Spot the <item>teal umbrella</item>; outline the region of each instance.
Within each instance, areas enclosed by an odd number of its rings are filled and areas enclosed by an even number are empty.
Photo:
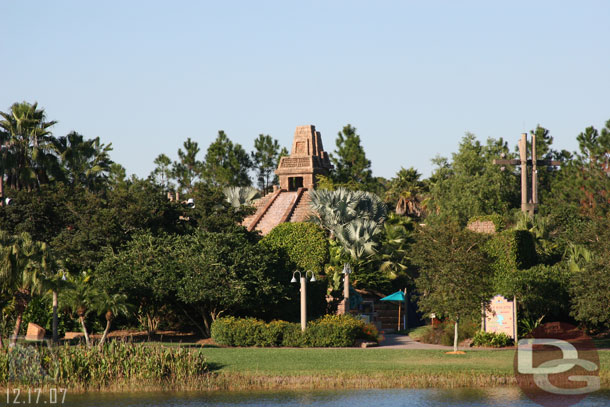
[[[402,291],[398,291],[394,293],[381,299],[381,301],[394,301],[398,302],[399,307],[398,318],[398,330],[400,330],[400,321],[401,307],[401,303],[405,303],[405,296],[403,292]],[[403,323],[403,328],[406,328],[406,322]]]

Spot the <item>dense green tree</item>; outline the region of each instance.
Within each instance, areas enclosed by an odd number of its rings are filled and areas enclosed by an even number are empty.
[[[277,315],[281,308],[275,308],[285,306],[284,299],[289,297],[288,292],[290,288],[286,283],[286,263],[277,251],[261,250],[252,234],[242,231],[215,233],[201,232],[191,237],[191,243],[179,248],[178,260],[182,276],[177,291],[178,298],[198,316],[198,324],[204,334],[209,337],[211,322],[224,313],[233,312],[262,315],[268,318]]]
[[[498,166],[493,164],[493,159],[498,158],[503,154],[507,157],[511,156],[506,142],[501,139],[488,139],[486,144],[482,144],[469,132],[461,141],[458,152],[453,154],[452,163],[438,156],[434,161],[438,167],[430,179],[430,214],[442,218],[451,218],[464,226],[471,217],[481,215],[489,215],[495,213],[503,215],[513,208],[517,208],[520,201],[519,182],[513,167],[509,165],[504,171]]]
[[[561,212],[570,213],[573,218],[580,216],[595,219],[605,218],[610,212],[610,166],[610,120],[600,132],[591,126],[577,136],[579,151],[575,153],[573,159],[566,162],[562,167],[552,185],[552,192],[544,198],[547,200],[544,211],[556,215]]]
[[[278,249],[285,250],[294,267],[293,271],[298,270],[306,271],[310,270],[318,276],[324,271],[324,265],[329,261],[328,242],[325,231],[318,226],[310,223],[292,222],[288,222],[279,225],[272,229],[261,241],[261,245],[266,245]],[[289,272],[286,277],[290,276]]]
[[[603,331],[610,329],[610,266],[610,247],[607,243],[610,239],[610,219],[595,219],[584,223],[578,228],[573,230],[573,243],[571,253],[574,257],[568,264],[572,266],[570,290],[571,298],[571,315],[590,330]]]
[[[497,292],[507,298],[516,297],[519,310],[520,317],[530,320],[562,320],[568,315],[570,300],[569,294],[570,280],[570,274],[563,264],[556,264],[552,266],[541,264],[530,268],[522,270],[518,269],[502,275],[496,281],[495,285]]]
[[[251,154],[253,168],[256,172],[257,179],[259,188],[263,191],[263,194],[270,192],[272,184],[277,182],[277,176],[274,175],[274,172],[277,168],[280,157],[288,152],[284,148],[280,149],[280,146],[277,140],[273,139],[268,135],[259,134],[258,138],[254,142],[254,150]]]
[[[103,248],[108,247],[117,249],[134,235],[144,230],[148,230],[156,234],[167,232],[176,233],[183,233],[190,228],[188,221],[180,219],[189,211],[184,205],[168,200],[161,186],[143,180],[133,179],[101,194],[94,193],[84,189],[76,189],[64,204],[65,225],[50,242],[57,258],[63,261],[68,270],[75,272],[93,270],[103,255]]]
[[[105,249],[103,258],[95,269],[96,285],[103,288],[109,293],[126,295],[129,303],[138,310],[137,317],[142,320],[151,321],[162,319],[169,308],[178,308],[176,298],[177,282],[179,278],[175,250],[184,237],[178,235],[162,234],[156,235],[142,232],[137,234],[119,250]]]
[[[335,183],[342,184],[352,189],[368,190],[373,187],[374,182],[371,169],[371,162],[366,157],[364,149],[361,145],[360,137],[356,132],[356,128],[348,124],[338,134],[336,141],[336,145],[337,149],[331,159],[335,167],[331,177]]]
[[[236,228],[230,231],[216,232],[198,231],[191,235],[177,236],[166,236],[138,235],[119,253],[108,252],[97,271],[102,284],[107,285],[111,292],[125,293],[133,300],[161,305],[169,305],[184,313],[204,336],[209,336],[210,323],[221,314],[230,312],[272,318],[284,312],[287,298],[291,297],[287,274],[286,259],[277,251],[257,245],[258,238],[256,234],[247,232],[242,228]]]
[[[213,186],[218,186],[222,187],[229,186],[247,186],[251,185],[251,181],[247,173],[252,166],[250,158],[246,152],[240,144],[234,143],[228,138],[224,131],[220,130],[216,139],[208,148],[203,166],[203,178],[205,182]]]
[[[434,313],[438,318],[448,318],[455,323],[454,338],[454,351],[457,351],[458,337],[458,325],[461,320],[473,315],[480,315],[482,304],[488,303],[492,296],[491,275],[488,259],[481,248],[485,237],[465,229],[453,223],[440,226],[428,226],[419,228],[416,237],[416,242],[413,246],[413,261],[418,268],[419,276],[415,279],[418,295],[418,306],[421,312],[428,314]]]

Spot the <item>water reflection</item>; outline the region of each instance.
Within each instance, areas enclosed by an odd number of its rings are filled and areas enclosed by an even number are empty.
[[[491,389],[412,389],[366,390],[316,391],[246,392],[198,393],[194,392],[178,393],[151,393],[119,394],[95,393],[80,395],[67,395],[64,407],[87,407],[91,406],[102,407],[118,406],[127,407],[244,407],[314,406],[319,407],[367,407],[371,406],[388,407],[426,407],[430,406],[473,407],[521,407],[538,406],[523,395],[518,388],[495,388]],[[610,391],[603,391],[589,396],[575,407],[598,407],[610,405]]]

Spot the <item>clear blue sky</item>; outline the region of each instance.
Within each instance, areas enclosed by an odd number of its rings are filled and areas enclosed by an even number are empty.
[[[289,148],[296,125],[313,124],[321,131],[326,151],[333,151],[336,134],[346,122],[356,126],[376,175],[390,177],[401,167],[413,166],[428,176],[432,168],[430,161],[437,154],[449,156],[467,130],[481,138],[503,137],[516,146],[519,134],[540,124],[552,130],[557,148],[576,149],[575,136],[588,125],[602,126],[610,117],[610,1],[332,1],[51,1],[4,1],[0,3],[0,110],[6,111],[14,101],[38,101],[51,119],[60,121],[53,131],[58,137],[74,129],[89,138],[98,137],[114,146],[113,159],[125,166],[129,172],[146,177],[160,152],[175,158],[177,150],[188,136],[200,143],[203,153],[220,128],[249,151],[258,133],[269,134]]]

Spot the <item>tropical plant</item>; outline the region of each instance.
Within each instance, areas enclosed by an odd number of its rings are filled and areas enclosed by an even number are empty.
[[[49,182],[53,177],[61,174],[53,143],[53,139],[50,129],[57,122],[53,121],[46,121],[44,109],[38,109],[37,103],[32,104],[21,102],[12,105],[9,112],[0,112],[0,117],[4,120],[0,120],[0,145],[2,145],[2,175],[7,177],[8,186],[13,189],[32,189]]]
[[[54,140],[55,149],[58,153],[67,181],[71,184],[80,184],[92,190],[96,190],[100,189],[107,179],[113,163],[109,156],[109,152],[112,151],[112,144],[106,145],[101,143],[99,137],[89,140],[85,140],[83,136],[74,131],[65,136],[60,137]]]
[[[387,220],[384,224],[384,228],[380,243],[380,249],[378,252],[380,263],[380,270],[387,274],[392,281],[400,276],[406,276],[410,265],[410,246],[413,242],[412,232],[414,227],[410,218],[392,213],[390,213]]]
[[[225,195],[226,200],[231,206],[235,208],[239,208],[243,206],[252,206],[256,199],[260,198],[260,192],[256,188],[250,187],[244,187],[234,186],[232,187],[227,187],[223,188],[223,192]]]
[[[333,191],[323,190],[315,190],[309,191],[311,201],[310,205],[313,213],[308,220],[317,224],[329,231],[331,235],[335,233],[338,226],[344,227],[351,222],[357,219],[370,221],[375,223],[380,229],[387,215],[387,210],[385,204],[377,195],[362,191],[354,191],[344,188],[339,188]]]
[[[10,235],[4,231],[0,231],[0,284],[3,290],[7,290],[13,295],[16,320],[10,346],[15,346],[20,330],[24,312],[33,295],[41,292],[44,271],[49,265],[49,256],[46,244],[32,240],[29,234]]]
[[[386,202],[390,202],[395,205],[395,213],[399,215],[407,215],[416,217],[420,217],[424,214],[423,198],[422,193],[426,190],[425,183],[420,180],[421,174],[415,169],[411,167],[410,169],[401,168],[397,173],[395,177],[391,179],[385,196]]]
[[[94,310],[100,294],[91,281],[91,275],[85,271],[75,276],[71,276],[68,280],[71,284],[70,288],[63,290],[60,296],[61,303],[65,305],[71,312],[76,313],[84,335],[87,346],[90,346],[90,340],[86,324],[86,318],[89,313]]]
[[[65,274],[65,270],[57,270],[55,263],[53,261],[53,266],[50,271],[45,277],[43,283],[43,287],[52,296],[52,337],[54,345],[59,343],[58,330],[58,318],[59,296],[59,292],[65,288],[69,287]]]
[[[97,308],[98,313],[103,314],[106,320],[106,326],[101,339],[99,343],[99,347],[102,348],[110,330],[111,324],[115,317],[121,314],[127,316],[129,313],[129,307],[126,295],[120,293],[110,294],[103,290],[96,299],[95,307]]]

